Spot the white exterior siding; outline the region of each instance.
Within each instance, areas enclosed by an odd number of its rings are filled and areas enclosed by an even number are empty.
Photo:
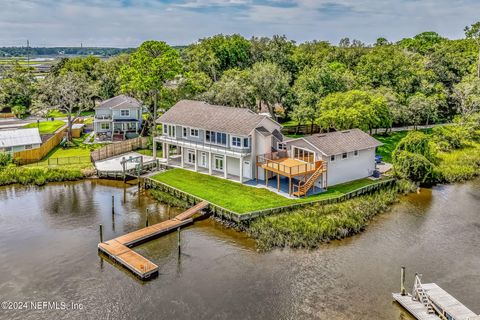
[[[227,157],[227,173],[233,175],[240,176],[240,159],[238,158]]]
[[[255,139],[254,148],[254,152],[255,160],[257,155],[261,155],[263,154],[270,153],[272,148],[272,140],[270,135],[266,137],[261,134],[255,131],[254,136],[254,141]],[[258,170],[258,178],[259,180],[263,180],[265,179],[264,170],[260,168]]]
[[[349,152],[347,159],[343,159],[341,154],[335,156],[335,161],[332,162],[328,156],[327,181],[328,186],[330,186],[364,178],[371,176],[375,168],[375,148],[370,149],[360,150],[358,156],[354,156],[354,152]]]

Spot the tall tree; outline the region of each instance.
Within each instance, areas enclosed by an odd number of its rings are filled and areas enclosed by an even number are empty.
[[[155,130],[155,122],[158,99],[160,95],[160,102],[164,102],[163,108],[171,105],[171,91],[167,83],[174,79],[181,71],[182,64],[178,51],[161,41],[146,41],[132,54],[125,65],[120,69],[120,80],[122,84],[121,89],[124,92],[136,97],[145,103],[148,103],[148,108],[150,124]]]
[[[253,109],[256,107],[254,89],[250,82],[250,74],[249,70],[242,70],[234,68],[226,71],[218,82],[214,83],[208,92],[204,95],[205,99],[211,103],[236,107],[249,108]]]
[[[78,72],[74,72],[70,71],[60,75],[59,76],[51,75],[45,78],[40,84],[38,100],[43,107],[48,109],[53,108],[58,110],[66,114],[68,122],[67,138],[70,142],[72,139],[72,125],[82,112],[90,108],[90,103],[93,93],[92,88],[86,76]]]
[[[411,119],[411,122],[415,127],[419,125],[423,122],[427,125],[432,121],[436,120],[438,113],[438,106],[437,102],[434,97],[428,97],[421,93],[417,93],[410,97],[407,102],[408,110],[408,118]]]
[[[257,100],[260,104],[260,106],[264,105],[268,108],[270,115],[274,118],[276,118],[275,110],[275,106],[282,103],[289,90],[290,75],[282,70],[278,65],[270,62],[261,62],[253,65],[250,75],[250,80],[253,87],[254,93]]]
[[[33,68],[23,66],[16,62],[5,70],[0,78],[0,110],[3,105],[12,108],[17,106],[22,107],[23,110],[27,110],[31,106],[34,93],[36,80],[33,74]]]
[[[480,78],[480,21],[479,21],[465,28],[465,34],[468,40],[469,39],[473,39],[477,45],[478,49],[477,73],[477,77]]]
[[[392,123],[392,115],[386,100],[383,96],[369,92],[357,90],[353,90],[345,92],[330,94],[320,102],[319,109],[319,122],[321,127],[326,130],[334,129],[337,130],[342,130],[356,128],[360,128],[364,130],[370,130],[381,127],[390,127]]]
[[[480,79],[472,75],[466,77],[459,83],[454,86],[454,96],[457,102],[457,109],[460,114],[466,117],[468,117],[476,112],[480,111]]]

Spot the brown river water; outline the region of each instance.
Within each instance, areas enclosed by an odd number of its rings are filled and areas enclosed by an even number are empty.
[[[201,220],[181,232],[182,251],[179,257],[177,247],[177,234],[173,233],[135,248],[140,253],[158,265],[161,274],[150,282],[141,282],[122,269],[100,258],[97,252],[99,223],[104,225],[104,240],[144,227],[147,207],[150,212],[150,223],[157,223],[180,211],[163,205],[144,195],[138,196],[136,187],[102,180],[89,180],[80,182],[51,184],[43,187],[0,186],[0,301],[18,302],[26,302],[20,310],[0,310],[0,319],[413,319],[391,300],[391,292],[399,291],[400,265],[407,266],[407,288],[411,288],[414,272],[422,273],[424,282],[435,282],[476,312],[480,314],[480,180],[462,184],[436,187],[405,197],[388,212],[375,219],[363,233],[345,240],[332,242],[314,250],[277,249],[266,253],[257,252],[254,242],[243,234],[227,228],[212,219]],[[115,214],[112,222],[111,195],[115,195]]]

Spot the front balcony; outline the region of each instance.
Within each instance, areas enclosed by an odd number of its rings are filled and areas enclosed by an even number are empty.
[[[154,141],[182,147],[189,149],[211,152],[217,154],[222,154],[224,155],[238,158],[248,156],[251,152],[251,148],[239,148],[231,147],[229,148],[218,145],[211,144],[207,144],[202,142],[197,142],[189,140],[178,138],[173,138],[166,136],[162,136],[154,137]]]

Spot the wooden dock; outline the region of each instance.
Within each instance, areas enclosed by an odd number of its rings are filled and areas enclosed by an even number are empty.
[[[457,320],[480,320],[480,315],[476,314],[444,290],[434,283],[429,283],[423,284],[420,279],[420,275],[416,273],[413,289],[411,294],[407,294],[404,287],[404,274],[405,268],[402,266],[401,283],[401,291],[405,294],[397,293],[392,294],[393,299],[401,305],[418,320],[440,320],[444,319]]]
[[[171,231],[176,230],[193,222],[194,215],[207,207],[209,203],[206,201],[202,201],[184,212],[171,219],[124,235],[108,241],[104,242],[98,244],[98,250],[102,252],[118,263],[126,268],[143,280],[158,274],[158,266],[139,254],[132,250],[131,247],[158,237]]]

